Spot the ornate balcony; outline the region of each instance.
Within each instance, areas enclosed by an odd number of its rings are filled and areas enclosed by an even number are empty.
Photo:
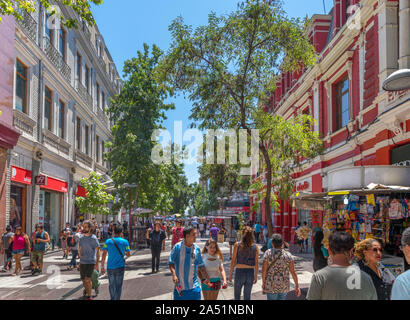
[[[106,64],[103,58],[102,57],[98,57],[98,62],[99,62],[101,67],[106,74],[107,71]]]
[[[58,50],[52,45],[49,38],[48,37],[44,37],[44,50],[47,56],[55,67],[59,70],[65,79],[69,82],[71,81],[71,69],[64,60],[62,56]]]
[[[91,32],[85,22],[83,20],[82,29],[83,33],[88,40],[89,41],[91,41]]]
[[[22,20],[17,19],[18,23],[24,30],[27,35],[35,42],[37,42],[37,23],[33,17],[26,11],[24,10],[19,10],[19,14],[22,16]]]
[[[76,88],[81,97],[86,103],[90,108],[92,108],[93,102],[91,95],[89,94],[87,90],[78,79],[76,83]]]
[[[101,109],[98,106],[97,108],[97,116],[101,122],[102,121],[105,125],[107,125],[108,128],[109,126],[109,120],[107,115],[106,115],[105,111]]]
[[[81,163],[87,167],[90,168],[94,167],[93,166],[93,159],[89,156],[79,150],[76,150],[75,153],[75,161]]]

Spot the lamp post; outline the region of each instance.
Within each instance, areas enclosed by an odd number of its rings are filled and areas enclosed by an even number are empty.
[[[402,69],[393,73],[384,81],[383,85],[383,89],[386,91],[400,91],[410,89],[410,69]]]
[[[129,233],[128,240],[131,242],[131,237],[132,233],[131,228],[131,189],[133,188],[137,188],[137,184],[128,184],[128,183],[123,185],[124,188],[128,188],[129,190],[129,219],[128,223]],[[131,244],[130,242],[130,246]]]

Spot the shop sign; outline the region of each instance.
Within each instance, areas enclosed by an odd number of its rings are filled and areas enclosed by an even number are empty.
[[[31,171],[16,167],[12,166],[11,169],[11,181],[28,185],[31,185],[32,183],[32,173]]]
[[[47,176],[41,175],[40,176],[36,176],[35,180],[35,184],[39,186],[45,186],[47,183]]]
[[[307,192],[311,192],[312,190],[312,177],[309,178],[301,181],[300,181],[296,183],[296,190],[299,192],[303,192],[303,191]]]
[[[250,212],[250,207],[227,207],[226,209],[227,211],[231,211],[235,213],[246,212]]]
[[[68,191],[68,186],[67,182],[66,182],[56,179],[49,177],[47,177],[46,184],[40,187],[43,189],[45,189],[49,190],[63,193],[67,193]]]

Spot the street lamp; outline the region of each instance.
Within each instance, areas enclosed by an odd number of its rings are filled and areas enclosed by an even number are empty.
[[[410,89],[410,69],[402,69],[393,73],[384,81],[383,85],[383,89],[387,91],[400,91]]]
[[[220,198],[222,197],[219,197],[216,199],[220,201],[220,204],[221,216],[223,216],[223,202],[228,200],[230,199],[226,197]]]
[[[129,222],[128,220],[129,234],[128,239],[131,243],[131,237],[132,233],[131,228],[131,189],[137,187],[137,184],[129,184],[127,183],[122,185],[124,186],[122,187],[130,189],[129,190]]]

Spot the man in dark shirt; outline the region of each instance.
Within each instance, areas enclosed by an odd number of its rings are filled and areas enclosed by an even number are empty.
[[[156,222],[154,226],[154,230],[150,229],[148,229],[147,234],[147,240],[150,240],[152,256],[152,273],[158,273],[159,269],[161,249],[165,252],[165,243],[166,235],[165,231],[161,230],[161,224],[160,222]]]

